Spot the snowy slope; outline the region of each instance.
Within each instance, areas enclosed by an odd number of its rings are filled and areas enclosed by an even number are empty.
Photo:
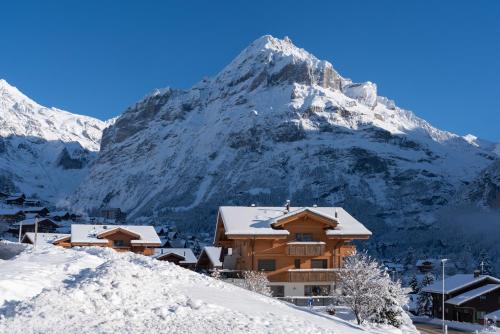
[[[90,117],[72,114],[68,112],[54,108],[47,108],[38,104],[1,78],[0,83],[0,189],[8,191],[15,190],[25,192],[29,195],[38,195],[45,199],[56,200],[62,199],[70,192],[74,190],[88,170],[88,165],[95,159],[96,153],[99,149],[102,130],[109,124]]]
[[[81,333],[296,333],[335,333],[339,334],[372,333],[402,333],[395,329],[364,329],[337,318],[324,315],[318,316],[269,298],[182,268],[168,262],[164,262],[129,253],[117,253],[108,249],[65,249],[48,245],[36,250],[28,249],[13,259],[4,261],[0,267],[0,282],[1,292],[13,296],[24,288],[20,280],[29,269],[32,273],[30,279],[23,282],[28,289],[38,284],[38,291],[29,295],[23,292],[15,299],[19,301],[0,304],[0,332],[12,334],[21,333]],[[49,269],[53,274],[49,282],[44,276]],[[81,268],[70,276],[68,268]],[[66,263],[66,268],[57,263]]]
[[[340,205],[345,207],[372,230],[377,238],[386,230],[385,224],[407,228],[433,222],[432,212],[446,204],[459,187],[470,181],[498,157],[489,149],[485,149],[458,135],[438,129],[408,111],[398,108],[393,101],[377,95],[377,87],[373,82],[354,83],[338,74],[330,63],[319,59],[292,44],[290,40],[263,36],[250,45],[216,76],[202,81],[189,90],[164,89],[156,91],[128,109],[112,126],[104,131],[100,155],[88,176],[71,200],[73,207],[89,209],[109,205],[128,211],[131,218],[154,217],[159,220],[174,220],[194,230],[212,231],[218,205],[239,204],[279,205],[289,198],[295,205]]]

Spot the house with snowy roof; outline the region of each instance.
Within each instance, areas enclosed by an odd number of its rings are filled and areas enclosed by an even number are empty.
[[[222,247],[207,246],[203,248],[203,249],[198,258],[196,265],[196,270],[202,272],[209,272],[215,269],[222,269],[221,255]]]
[[[16,235],[20,233],[22,234],[29,232],[35,232],[36,227],[38,232],[47,233],[54,233],[59,226],[53,221],[49,218],[40,218],[37,217],[33,218],[29,218],[12,224],[9,230],[12,234]],[[35,226],[38,225],[38,227]]]
[[[6,208],[8,209],[0,209],[0,222],[7,223],[14,223],[22,220],[26,218],[25,214],[22,210],[18,209]]]
[[[171,262],[188,269],[194,269],[197,261],[196,257],[193,252],[190,248],[155,248],[153,257],[160,261],[166,261]]]
[[[63,244],[64,240],[67,240],[70,236],[69,234],[53,233],[37,233],[35,238],[35,233],[29,232],[24,234],[21,242],[23,243],[35,245],[39,246],[40,245],[46,245],[48,244],[64,246]]]
[[[299,296],[328,295],[333,287],[337,270],[342,266],[344,257],[353,253],[356,249],[352,242],[354,240],[365,240],[371,236],[371,232],[362,224],[341,207],[291,207],[289,201],[285,207],[223,206],[219,208],[216,225],[214,246],[222,248],[223,271],[262,271],[266,273],[275,296]]]
[[[70,236],[69,240],[65,240],[73,247],[78,246],[89,246],[108,247],[120,252],[125,251],[129,251],[145,255],[154,255],[154,248],[161,246],[161,242],[153,226],[137,225],[104,225],[82,224],[72,224]]]
[[[23,208],[23,211],[27,214],[36,214],[40,217],[46,217],[49,213],[49,212],[48,208],[44,207],[38,207],[32,206],[34,207],[27,207]]]
[[[446,320],[475,323],[483,323],[486,314],[493,312],[500,308],[500,279],[487,275],[480,275],[477,271],[473,274],[458,274],[445,278],[444,287],[445,314],[444,315]],[[436,282],[422,289],[422,291],[431,293],[433,301],[433,307],[432,312],[434,317],[442,319],[442,303],[443,289],[441,280]]]
[[[26,197],[23,193],[17,193],[13,194],[9,194],[11,195],[5,199],[5,203],[9,205],[19,205],[19,206],[23,205],[24,201]]]

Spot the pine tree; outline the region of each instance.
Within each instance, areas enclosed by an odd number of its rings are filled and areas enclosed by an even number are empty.
[[[417,299],[417,312],[419,315],[423,315],[432,316],[432,298],[431,294],[423,291],[422,292],[423,288],[434,283],[435,279],[433,273],[427,273],[424,277],[421,284],[419,293]]]
[[[484,249],[480,253],[476,269],[480,270],[483,275],[493,275],[493,269],[490,258],[488,254]]]
[[[407,304],[408,300],[407,296],[404,292],[399,281],[395,282],[392,281],[387,273],[383,273],[380,288],[381,295],[383,296],[383,302],[377,313],[372,316],[372,321],[378,323],[387,324],[399,328],[405,325],[411,324],[411,321],[403,309],[402,306]]]
[[[414,273],[409,283],[409,285],[411,288],[413,293],[418,293],[420,290],[418,280],[415,274]]]

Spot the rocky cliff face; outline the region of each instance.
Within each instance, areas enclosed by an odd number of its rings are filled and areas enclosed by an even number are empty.
[[[27,97],[4,80],[0,80],[0,190],[9,191],[21,191],[33,196],[37,195],[46,200],[58,201],[63,199],[77,187],[88,170],[88,165],[96,158],[102,133],[105,123],[93,118],[69,113],[58,109],[43,107]]]
[[[408,111],[398,108],[393,101],[377,95],[377,86],[372,83],[355,83],[341,76],[329,62],[319,60],[287,39],[281,40],[266,35],[250,45],[214,78],[204,80],[189,90],[164,89],[155,91],[128,109],[113,125],[104,131],[99,158],[71,200],[73,207],[88,209],[104,206],[116,206],[128,211],[131,219],[152,218],[156,221],[174,220],[191,229],[212,231],[218,205],[240,204],[279,205],[289,198],[294,205],[343,205],[380,236],[387,227],[405,230],[433,224],[432,212],[445,205],[461,186],[469,182],[497,158],[490,150],[482,148],[457,135],[437,129]]]

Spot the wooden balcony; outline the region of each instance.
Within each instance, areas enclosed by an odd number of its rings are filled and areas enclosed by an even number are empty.
[[[289,269],[288,272],[289,278],[289,282],[334,282],[336,278],[336,269]]]
[[[325,248],[325,242],[287,242],[287,255],[292,256],[320,256],[324,254]]]

